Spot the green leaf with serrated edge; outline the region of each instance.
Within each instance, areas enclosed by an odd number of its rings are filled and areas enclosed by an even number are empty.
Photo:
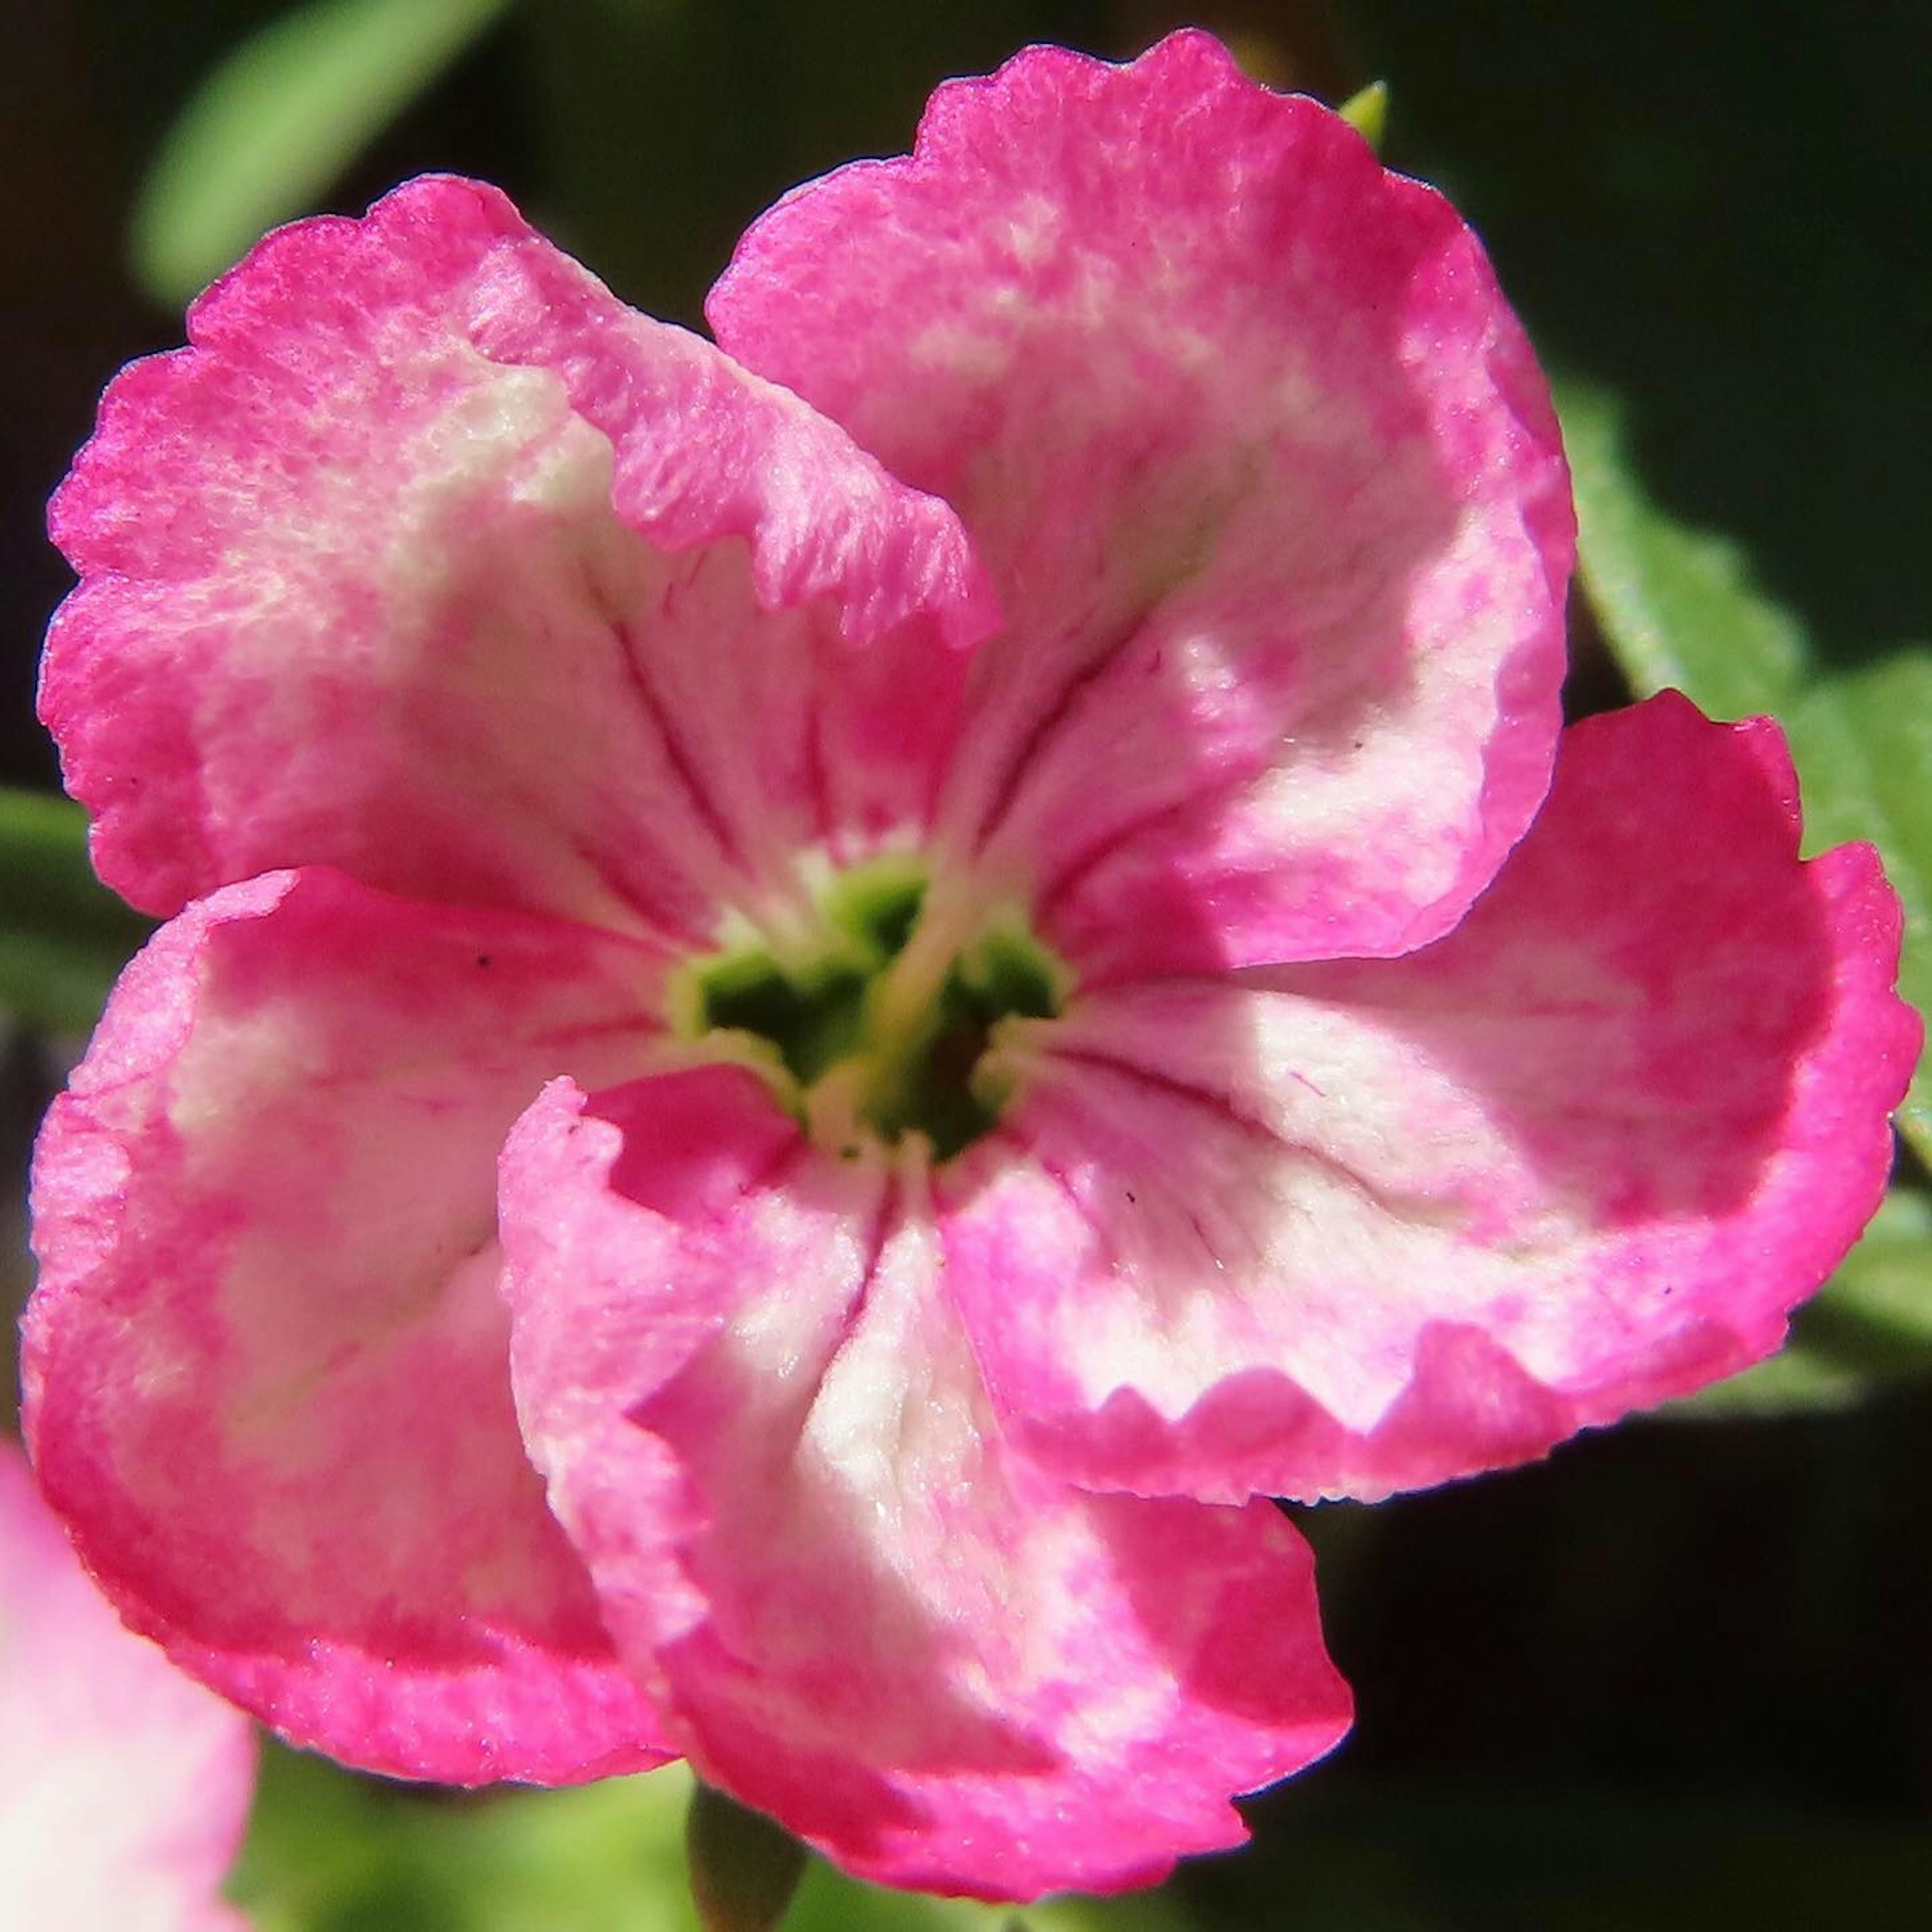
[[[1794,1316],[1790,1341],[1780,1353],[1741,1374],[1660,1410],[1664,1418],[1695,1420],[1833,1409],[1849,1406],[1883,1383],[1932,1378],[1932,1198],[1916,1190],[1899,1188],[1890,1193],[1864,1237],[1822,1290]]]
[[[117,974],[149,930],[146,922],[98,882],[88,862],[85,814],[69,801],[47,794],[0,788],[0,1009],[32,1028],[55,1033],[80,1033],[91,1028]]]
[[[443,72],[508,4],[510,0],[316,0],[263,28],[235,49],[189,100],[149,169],[134,209],[130,240],[134,268],[144,286],[160,302],[178,305],[234,261],[269,226],[305,212],[366,144]]]
[[[1900,990],[1922,1012],[1932,1010],[1932,652],[1906,647],[1851,668],[1820,662],[1795,617],[1755,587],[1742,552],[1720,538],[1684,527],[1649,501],[1628,460],[1615,402],[1600,391],[1574,382],[1556,386],[1574,478],[1580,524],[1580,575],[1609,647],[1641,694],[1676,686],[1714,716],[1730,718],[1769,712],[1784,724],[1801,782],[1809,852],[1848,839],[1868,839],[1878,846],[1906,917]],[[1932,1162],[1932,1072],[1922,1061],[1898,1119],[1920,1160]]]

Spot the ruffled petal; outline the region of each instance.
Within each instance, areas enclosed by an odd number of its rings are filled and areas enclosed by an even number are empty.
[[[297,1741],[373,1770],[467,1783],[513,1776],[549,1782],[643,1766],[662,1757],[655,1721],[614,1662],[584,1571],[548,1514],[514,1422],[494,1226],[494,1161],[506,1129],[558,1066],[618,1076],[643,1065],[651,1040],[638,999],[661,966],[643,946],[523,916],[450,911],[397,899],[322,871],[268,876],[196,903],[130,966],[68,1093],[54,1104],[35,1156],[35,1239],[44,1271],[25,1326],[26,1420],[43,1483],[93,1571],[135,1626],[163,1642],[178,1662]]]
[[[53,503],[52,532],[84,580],[52,626],[41,696],[74,793],[98,814],[95,855],[104,878],[146,910],[170,914],[193,896],[274,867],[329,863],[377,886],[446,902],[497,904],[611,925],[708,934],[720,899],[756,904],[788,888],[778,870],[830,823],[859,841],[925,821],[966,642],[988,622],[987,598],[952,514],[895,483],[834,427],[694,337],[628,311],[481,184],[430,177],[399,188],[359,221],[326,218],[274,233],[190,310],[190,348],[133,365],[107,392],[95,433]],[[910,685],[930,692],[922,708],[884,702]]]
[[[1044,47],[934,95],[910,159],[854,165],[794,192],[749,230],[709,308],[723,346],[838,420],[895,472],[958,508],[1000,593],[1008,628],[976,657],[965,740],[940,817],[942,837],[1031,898],[1054,940],[1092,980],[1157,970],[1402,952],[1444,931],[1491,876],[1541,800],[1556,738],[1574,529],[1558,435],[1543,381],[1474,238],[1439,196],[1382,169],[1351,128],[1310,99],[1281,98],[1246,80],[1214,40],[1190,32],[1121,68]]]
[[[502,1203],[519,1414],[556,1511],[591,1568],[614,1636],[704,1775],[818,1845],[848,1870],[895,1885],[1015,1899],[1065,1886],[1102,1890],[1153,1881],[1181,1853],[1230,1844],[1246,1835],[1228,1795],[1286,1774],[1331,1746],[1348,1723],[1348,1696],[1322,1648],[1306,1549],[1274,1510],[1082,1495],[1040,1472],[1000,1440],[944,1287],[935,1234],[910,1180],[894,1180],[874,1156],[845,1165],[808,1150],[750,1074],[713,1068],[590,1099],[561,1082],[524,1117],[505,1150]]]
[[[217,1894],[242,1837],[255,1780],[252,1730],[244,1717],[172,1668],[158,1650],[124,1628],[82,1570],[58,1524],[36,1496],[24,1461],[10,1443],[0,1438],[0,1897],[16,1924],[41,1932],[240,1932],[247,1922]]]
[[[1766,1354],[1874,1210],[1892,1156],[1888,1122],[1919,1048],[1919,1021],[1894,995],[1900,914],[1870,848],[1848,845],[1800,864],[1796,782],[1775,725],[1715,726],[1670,694],[1569,733],[1550,805],[1495,884],[1452,936],[1406,959],[1276,968],[1236,982],[1176,982],[1114,988],[1012,1048],[1025,1090],[1004,1140],[972,1151],[940,1176],[950,1278],[1000,1410],[1032,1450],[1081,1480],[1156,1492],[1377,1495],[1534,1456],[1577,1429],[1691,1390]]]

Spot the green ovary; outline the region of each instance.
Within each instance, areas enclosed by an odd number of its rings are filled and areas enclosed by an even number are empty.
[[[886,862],[842,875],[823,896],[824,943],[802,958],[782,958],[755,944],[695,961],[678,977],[673,1000],[675,1029],[689,1040],[748,1036],[782,1090],[820,1140],[849,1158],[868,1132],[889,1144],[923,1135],[936,1160],[946,1160],[989,1131],[1009,1096],[988,1054],[1003,1021],[1052,1018],[1060,1011],[1071,979],[1064,966],[1010,914],[936,919],[923,878],[902,862]]]

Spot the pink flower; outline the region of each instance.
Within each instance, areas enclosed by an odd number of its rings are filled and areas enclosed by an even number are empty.
[[[1892,994],[1898,912],[1866,848],[1798,862],[1793,779],[1774,727],[1712,725],[1676,698],[1576,727],[1556,759],[1572,512],[1546,390],[1474,238],[1438,196],[1383,170],[1336,116],[1246,82],[1212,40],[1185,33],[1120,70],[1044,48],[936,96],[910,160],[856,165],[797,191],[753,227],[711,305],[721,349],[628,311],[483,186],[440,178],[272,236],[194,308],[190,349],[125,371],[54,507],[54,532],[82,577],[50,638],[43,698],[108,880],[170,923],[130,970],[40,1149],[28,1401],[44,1481],[123,1609],[184,1664],[294,1738],[374,1768],[452,1780],[582,1778],[688,1753],[704,1774],[871,1877],[998,1897],[1135,1884],[1243,1832],[1228,1800],[1329,1748],[1349,1706],[1321,1643],[1305,1546],[1262,1496],[1376,1495],[1512,1461],[1762,1356],[1873,1210],[1918,1027]]]
[[[175,1670],[152,1646],[127,1631],[81,1569],[58,1522],[41,1504],[18,1449],[0,1438],[0,1901],[9,1924],[46,1932],[240,1932],[246,1921],[215,1896],[242,1834],[254,1780],[254,1742],[247,1720]]]

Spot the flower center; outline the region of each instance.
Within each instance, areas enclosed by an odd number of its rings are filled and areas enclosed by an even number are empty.
[[[892,1145],[914,1134],[924,1136],[936,1161],[948,1159],[990,1130],[1011,1097],[1012,1076],[999,1063],[1006,1022],[1050,1019],[1060,1012],[1072,976],[1011,908],[940,905],[923,874],[904,861],[886,861],[839,875],[821,896],[822,932],[810,946],[783,955],[763,942],[732,947],[692,962],[673,982],[672,1024],[685,1037],[752,1052],[817,1142],[848,1159],[868,1135]]]

